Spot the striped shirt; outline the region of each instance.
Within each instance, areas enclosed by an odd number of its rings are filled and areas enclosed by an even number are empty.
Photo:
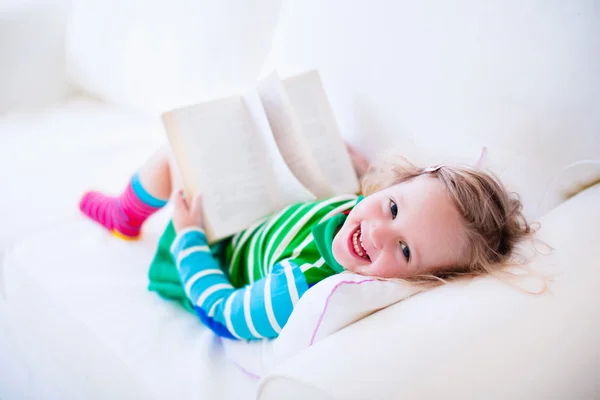
[[[231,338],[244,339],[272,338],[277,336],[286,323],[300,297],[315,283],[342,270],[338,263],[325,261],[313,236],[313,228],[350,209],[357,203],[357,195],[346,195],[318,201],[295,204],[235,235],[226,246],[225,265],[221,265],[211,253],[204,232],[196,227],[180,231],[170,248],[187,296],[201,320],[218,335]]]

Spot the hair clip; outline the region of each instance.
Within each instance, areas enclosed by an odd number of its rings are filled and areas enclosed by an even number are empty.
[[[442,164],[438,164],[440,165],[436,165],[430,166],[428,167],[423,169],[423,173],[430,173],[435,172],[445,166]]]

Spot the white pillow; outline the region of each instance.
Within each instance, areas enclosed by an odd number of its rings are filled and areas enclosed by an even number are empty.
[[[250,375],[259,378],[265,375],[274,367],[323,339],[375,312],[407,298],[421,291],[421,289],[400,281],[383,280],[351,273],[342,273],[325,279],[311,288],[302,296],[278,338],[272,340],[252,341],[238,341],[223,339],[225,349],[230,359],[241,369]]]

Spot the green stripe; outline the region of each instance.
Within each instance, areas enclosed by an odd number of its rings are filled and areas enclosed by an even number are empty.
[[[321,267],[313,267],[308,269],[303,273],[306,279],[309,286],[314,284],[328,277],[337,274],[325,264]]]
[[[293,249],[300,245],[305,238],[310,234],[310,229],[321,221],[324,216],[348,200],[341,201],[336,198],[314,203],[309,203],[309,207],[304,208],[302,215],[282,225],[283,235],[278,236],[276,243],[265,256],[268,260],[269,267],[272,267],[283,256],[291,256]],[[307,216],[314,212],[314,215],[303,221]],[[282,244],[285,247],[281,248]]]
[[[264,277],[271,270],[266,268],[262,255],[265,253],[269,242],[269,235],[279,228],[280,221],[290,219],[302,206],[302,204],[296,204],[289,206],[276,215],[268,222],[264,226],[257,240],[257,245],[249,250],[250,254],[254,261],[254,271],[255,279]]]
[[[294,214],[293,214],[286,220],[282,218],[277,223],[277,229],[271,238],[266,241],[268,244],[263,256],[263,270],[271,269],[270,265],[275,251],[289,235],[291,230],[298,229],[297,235],[300,231],[302,226],[300,223],[301,219],[313,208],[311,204],[307,203],[298,208]]]
[[[356,196],[338,196],[336,197],[317,201],[294,204],[285,208],[278,213],[268,218],[251,232],[246,231],[236,236],[227,254],[235,256],[230,259],[229,270],[231,274],[239,276],[246,284],[257,280],[267,275],[275,264],[283,259],[290,258],[303,242],[311,236],[312,227],[332,216],[352,207],[356,201]],[[308,263],[313,264],[321,258],[314,241],[310,240],[298,253],[296,261],[298,265]],[[312,284],[318,278],[331,275],[331,271],[326,267],[320,272],[310,272]],[[313,268],[319,270],[323,268]]]

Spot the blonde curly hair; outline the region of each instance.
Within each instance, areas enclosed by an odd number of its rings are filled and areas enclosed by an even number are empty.
[[[467,165],[442,165],[425,168],[415,166],[403,157],[389,155],[370,167],[362,179],[361,185],[363,195],[368,196],[378,191],[423,175],[429,175],[439,179],[462,216],[465,236],[468,244],[460,262],[451,268],[445,268],[423,275],[413,276],[404,280],[430,287],[459,279],[487,275],[499,275],[507,271],[506,267],[515,267],[513,250],[519,242],[532,235],[533,230],[522,213],[522,203],[516,193],[509,193],[497,177],[492,173]],[[528,268],[522,263],[525,274],[530,275]],[[542,292],[547,287],[544,281]]]

